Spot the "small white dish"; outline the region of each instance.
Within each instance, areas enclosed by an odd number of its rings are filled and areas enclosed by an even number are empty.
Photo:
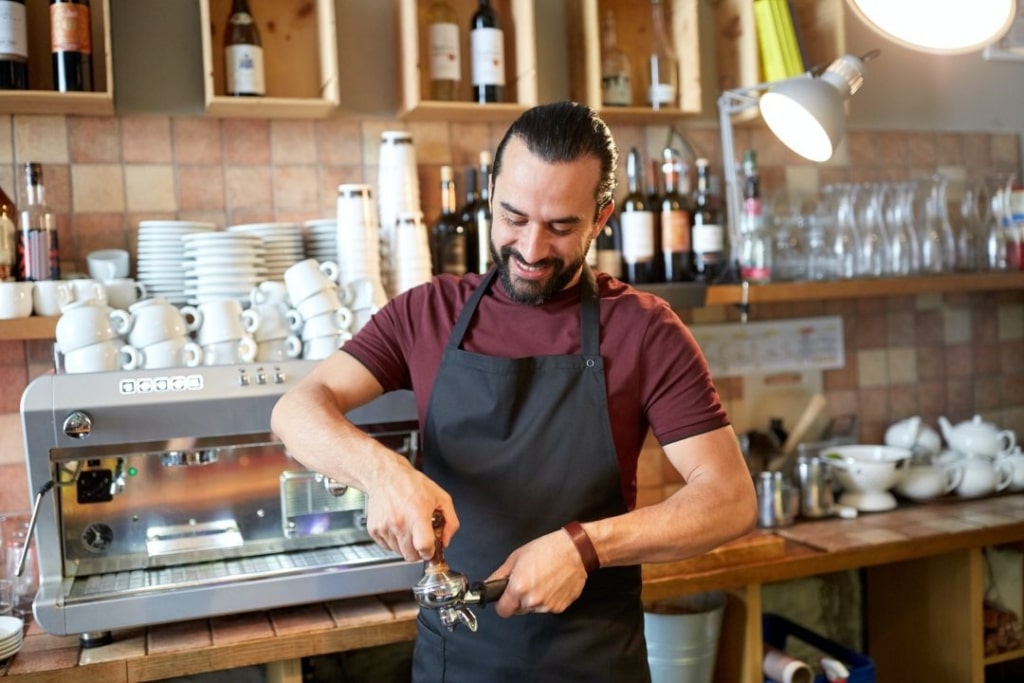
[[[16,636],[20,639],[22,633],[24,628],[24,623],[20,618],[8,616],[0,616],[0,642],[5,642],[9,638]]]

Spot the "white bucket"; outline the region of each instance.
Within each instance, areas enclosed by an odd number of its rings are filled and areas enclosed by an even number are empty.
[[[714,671],[718,642],[726,600],[725,592],[713,591],[654,602],[647,605],[645,613],[645,629],[649,663],[653,683],[711,683]]]

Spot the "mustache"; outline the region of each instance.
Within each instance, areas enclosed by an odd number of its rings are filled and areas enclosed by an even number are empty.
[[[501,248],[500,253],[502,260],[506,261],[514,259],[519,264],[528,267],[539,267],[550,266],[560,267],[562,263],[561,259],[546,258],[532,263],[526,260],[520,252],[514,248],[506,246]]]

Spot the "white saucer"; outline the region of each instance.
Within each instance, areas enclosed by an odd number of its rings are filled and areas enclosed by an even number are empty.
[[[0,642],[5,642],[14,635],[20,639],[24,627],[24,623],[20,618],[9,616],[0,616]]]

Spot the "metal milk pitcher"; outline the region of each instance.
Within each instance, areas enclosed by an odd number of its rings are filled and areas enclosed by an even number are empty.
[[[824,517],[832,514],[834,505],[833,479],[830,465],[816,457],[810,456],[800,456],[797,461],[797,478],[801,492],[800,503],[800,514],[805,517],[812,518]]]

